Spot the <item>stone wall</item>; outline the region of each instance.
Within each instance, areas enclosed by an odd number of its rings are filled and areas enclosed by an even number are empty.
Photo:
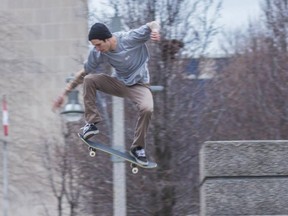
[[[80,70],[88,52],[87,34],[88,30],[87,15],[87,0],[0,0],[0,62],[1,66],[0,75],[0,96],[6,94],[8,102],[10,130],[8,145],[9,159],[9,215],[34,216],[44,215],[45,209],[57,209],[55,198],[51,197],[51,189],[47,185],[47,173],[43,167],[44,144],[55,145],[60,145],[64,143],[63,134],[63,123],[58,114],[51,111],[52,102],[59,94],[63,90],[67,76]],[[0,139],[3,139],[3,134],[1,129]],[[2,172],[0,172],[1,180],[2,187]],[[2,146],[1,148],[1,160],[2,158]],[[1,212],[3,207],[0,204]],[[0,164],[2,168],[2,159]]]
[[[287,157],[288,153],[288,141],[220,141],[216,142],[205,142],[200,152],[200,178],[201,186],[200,190],[201,208],[200,216],[228,215],[230,216],[243,215],[288,215],[288,161]]]

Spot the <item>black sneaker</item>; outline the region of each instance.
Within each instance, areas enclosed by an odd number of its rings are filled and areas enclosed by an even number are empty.
[[[142,165],[146,166],[148,165],[148,161],[146,156],[145,154],[145,150],[141,147],[135,147],[130,150],[130,155],[134,157],[137,162]]]
[[[80,129],[83,129],[83,137],[84,139],[88,139],[95,135],[99,133],[99,131],[97,127],[96,128],[95,124],[91,124],[87,123],[83,128]]]

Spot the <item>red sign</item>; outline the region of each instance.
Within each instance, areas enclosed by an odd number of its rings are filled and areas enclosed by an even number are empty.
[[[8,136],[8,112],[6,98],[4,95],[3,98],[2,102],[3,108],[3,122],[4,136]]]

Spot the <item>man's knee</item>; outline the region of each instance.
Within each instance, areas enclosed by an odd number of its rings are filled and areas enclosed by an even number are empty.
[[[85,76],[83,82],[85,85],[92,85],[90,84],[94,83],[96,76],[95,74],[89,74]]]
[[[148,104],[142,104],[140,108],[140,112],[143,113],[148,114],[152,114],[154,109],[153,106],[154,105]]]
[[[102,79],[103,75],[104,74],[89,74],[84,77],[84,81],[85,83],[90,82],[95,82],[99,80],[100,79]]]

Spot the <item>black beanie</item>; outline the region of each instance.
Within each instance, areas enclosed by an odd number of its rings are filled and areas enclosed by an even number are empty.
[[[89,41],[93,40],[94,39],[104,40],[112,37],[112,35],[110,31],[104,24],[100,23],[96,23],[91,27],[88,37]]]

